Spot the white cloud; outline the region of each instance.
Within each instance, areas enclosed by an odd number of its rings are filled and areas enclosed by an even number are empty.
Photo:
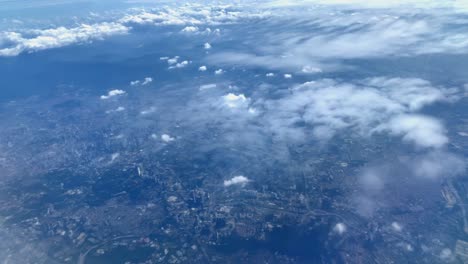
[[[138,80],[132,81],[130,83],[131,86],[146,85],[152,82],[154,80],[150,77],[145,77],[143,81]]]
[[[268,73],[267,72],[266,77],[273,77],[276,75],[273,73]]]
[[[185,25],[193,27],[200,25],[211,25],[230,24],[250,18],[259,18],[269,16],[271,12],[264,10],[255,8],[244,9],[245,5],[241,5],[233,3],[229,5],[217,4],[211,4],[191,2],[183,5],[165,6],[164,8],[155,10],[141,10],[133,14],[127,15],[118,21],[121,23],[127,24],[166,25]],[[211,32],[211,29],[206,29],[207,33]],[[219,29],[217,29],[213,32],[219,33]]]
[[[402,136],[404,141],[410,142],[422,147],[430,147],[439,148],[448,143],[448,139],[445,134],[446,130],[440,121],[430,117],[419,115],[408,115],[406,114],[397,116],[389,121],[389,122],[378,127],[377,130],[386,130],[395,135]]]
[[[235,185],[245,186],[250,181],[247,177],[240,175],[241,176],[236,176],[228,180],[225,180],[224,182],[224,186],[227,187]]]
[[[359,0],[274,0],[267,4],[268,6],[277,7],[305,6],[310,5],[343,5],[355,7],[368,8],[380,8],[401,7],[405,6],[409,7],[430,8],[442,6],[440,4],[431,0],[375,0],[371,1]]]
[[[113,153],[111,156],[111,162],[115,161],[120,155],[120,153]]]
[[[406,161],[406,162],[411,169],[412,173],[417,177],[428,179],[436,179],[452,177],[457,176],[463,174],[466,170],[466,162],[460,157],[456,156],[456,155],[441,151],[434,151],[422,156],[417,156],[413,158]]]
[[[153,106],[140,112],[141,115],[146,115],[151,114],[155,112],[156,112],[156,107]]]
[[[170,65],[176,64],[178,62],[179,56],[175,56],[175,57],[168,59],[167,58],[167,63]]]
[[[166,134],[162,134],[164,135],[161,135],[161,140],[167,143],[171,142],[175,140],[175,138],[170,136],[171,135]]]
[[[249,99],[243,94],[235,95],[237,94],[230,93],[222,97],[226,106],[230,108],[237,108],[244,107],[249,103]]]
[[[188,26],[184,28],[180,31],[187,33],[191,33],[198,32],[199,30],[199,28],[194,26]]]
[[[284,74],[284,78],[287,79],[291,79],[292,78],[292,74]]]
[[[444,248],[441,252],[439,256],[440,258],[441,259],[447,262],[452,262],[454,259],[454,257],[451,249],[447,248]]]
[[[190,60],[190,62],[186,60],[181,62],[173,66],[170,66],[169,69],[179,68],[183,68],[190,64],[191,62]]]
[[[312,127],[314,136],[321,140],[333,137],[334,134],[341,131],[354,132],[367,137],[375,133],[388,132],[393,135],[402,137],[407,141],[422,147],[442,147],[448,140],[446,136],[444,127],[437,120],[416,115],[417,112],[425,106],[436,102],[453,100],[454,90],[434,87],[428,82],[420,79],[380,78],[371,78],[354,83],[342,83],[327,79],[302,84],[292,89],[281,99],[265,101],[266,114],[262,117],[278,135],[293,135],[297,139],[303,138],[308,129],[295,124],[302,122]]]
[[[23,52],[32,52],[52,48],[62,47],[76,43],[84,43],[105,38],[114,35],[128,33],[135,24],[146,25],[157,25],[161,26],[172,25],[176,25],[185,26],[182,32],[199,32],[198,25],[218,25],[235,23],[244,19],[258,17],[266,17],[269,13],[259,9],[246,9],[241,11],[241,7],[246,5],[236,4],[228,6],[220,4],[187,3],[183,5],[166,5],[150,9],[138,9],[134,8],[128,10],[129,14],[112,22],[105,22],[93,24],[82,24],[76,27],[71,28],[61,27],[37,30],[24,30],[20,32],[14,32],[8,31],[0,32],[0,56],[15,56]],[[213,32],[219,35],[220,31],[218,28],[213,31],[209,28],[202,32],[209,34]]]
[[[31,30],[23,34],[15,32],[4,32],[0,33],[0,56],[16,56],[23,52],[33,52],[48,49],[61,47],[77,43],[84,43],[105,38],[113,35],[126,34],[131,29],[124,25],[117,23],[105,23],[91,24],[82,24],[79,26],[72,28],[60,27],[41,30]],[[7,46],[2,48],[1,43],[9,43]]]
[[[142,85],[146,85],[152,82],[154,80],[150,77],[145,77],[145,78],[142,83]]]
[[[396,57],[406,57],[427,54],[449,53],[448,54],[468,53],[468,34],[459,27],[452,27],[454,23],[467,26],[467,21],[461,22],[456,12],[443,11],[437,12],[425,12],[420,16],[415,16],[406,9],[391,9],[384,12],[362,9],[348,9],[344,7],[326,7],[315,8],[312,14],[308,11],[284,9],[284,16],[294,22],[284,21],[281,27],[277,27],[274,32],[266,32],[262,29],[252,30],[252,34],[262,34],[262,45],[256,45],[257,39],[253,39],[248,43],[252,48],[248,51],[223,51],[209,55],[209,60],[216,63],[259,66],[271,69],[277,69],[301,71],[309,74],[335,70],[343,68],[349,63],[344,60],[352,59]],[[293,30],[298,24],[313,29],[306,32],[302,30]],[[280,17],[274,19],[282,21]]]
[[[178,197],[174,196],[170,196],[167,198],[167,202],[171,203],[175,203],[178,199]]]
[[[334,226],[333,231],[341,235],[342,234],[346,232],[347,228],[345,224],[343,223],[338,223]]]
[[[259,114],[258,113],[257,109],[253,108],[254,107],[249,107],[248,109],[248,113],[252,114],[253,115]]]
[[[201,72],[207,71],[207,67],[205,66],[200,66],[199,69],[199,71],[203,71]]]
[[[120,112],[125,111],[125,107],[120,106],[115,109],[106,111],[107,115],[108,114],[116,112]]]
[[[419,186],[423,186],[423,192],[426,192],[428,184],[437,188],[434,190],[437,195],[440,182],[450,178],[464,175],[466,172],[466,163],[461,156],[450,153],[444,149],[426,151],[419,154],[403,155],[381,159],[364,167],[361,172],[357,174],[360,191],[353,194],[356,207],[358,213],[367,217],[371,216],[378,210],[395,204],[394,198],[405,202],[407,197],[392,197],[393,192],[398,192],[400,196],[404,193],[409,190],[410,193],[404,194],[413,197],[422,191]],[[399,232],[403,230],[403,226],[397,222],[393,222],[390,227],[395,231]]]
[[[175,12],[167,11],[162,11],[157,13],[153,13],[143,10],[139,13],[126,15],[118,21],[124,24],[141,24],[164,25],[184,25],[191,22],[200,22],[197,20],[190,20],[190,18],[185,18],[181,16]]]
[[[381,172],[383,169],[379,167],[380,168],[371,168],[373,167],[365,169],[362,174],[359,177],[359,181],[361,185],[366,191],[367,192],[377,192],[381,191],[384,187],[385,179],[382,177]]]
[[[401,232],[403,228],[398,222],[392,222],[392,224],[391,225],[393,230],[397,232]]]
[[[205,43],[204,45],[204,49],[211,49],[212,47],[210,43]]]
[[[204,84],[206,85],[201,85],[199,89],[200,91],[212,89],[217,87],[217,85],[215,84]]]
[[[328,79],[321,79],[294,86],[288,89],[275,90],[275,95],[271,98],[270,85],[257,89],[248,97],[240,91],[240,87],[232,88],[230,93],[223,94],[223,89],[204,90],[190,106],[191,111],[206,113],[197,118],[197,122],[212,122],[219,119],[233,132],[241,133],[240,129],[249,131],[249,136],[255,138],[267,134],[272,136],[276,140],[293,144],[313,140],[325,143],[337,135],[346,135],[350,137],[363,137],[367,138],[379,135],[389,135],[407,142],[421,150],[425,148],[434,149],[444,148],[448,141],[446,130],[441,122],[434,118],[421,115],[421,111],[426,107],[436,103],[452,102],[460,96],[460,92],[456,89],[434,86],[429,82],[421,79],[376,77],[350,82],[335,81]]]
[[[114,97],[116,96],[125,94],[126,92],[122,90],[116,89],[114,90],[109,91],[107,95],[102,95],[100,98],[103,100],[110,99],[108,98]]]
[[[306,65],[308,66],[304,66],[301,71],[304,73],[310,74],[317,73],[321,73],[322,71],[322,69],[315,67],[310,66]]]
[[[225,72],[221,69],[217,69],[219,70],[215,70],[215,75],[220,75],[224,73]]]

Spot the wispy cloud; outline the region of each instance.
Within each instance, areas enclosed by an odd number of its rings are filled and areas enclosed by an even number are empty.
[[[423,54],[435,54],[444,53],[449,54],[468,53],[468,34],[459,27],[450,26],[454,23],[467,24],[460,20],[456,13],[428,11],[416,16],[404,9],[388,9],[385,13],[371,10],[357,10],[342,8],[321,7],[312,13],[295,10],[286,12],[285,17],[289,18],[282,23],[282,18],[273,19],[270,26],[273,30],[267,31],[263,28],[251,29],[253,36],[262,35],[262,45],[257,45],[258,41],[254,38],[247,38],[243,43],[249,44],[249,50],[225,50],[208,56],[209,61],[219,64],[249,65],[274,69],[294,70],[303,73],[319,73],[325,71],[333,71],[346,65],[346,60],[355,59],[363,59],[417,56]],[[297,30],[298,26],[308,30]]]
[[[440,181],[463,175],[466,171],[466,163],[461,156],[450,153],[445,150],[433,150],[427,152],[410,156],[401,156],[387,160],[379,160],[376,164],[372,163],[366,166],[358,173],[357,178],[360,188],[360,192],[355,193],[353,199],[359,214],[368,217],[373,216],[376,211],[384,209],[386,207],[396,206],[388,203],[394,198],[388,195],[396,191],[408,196],[421,195],[427,195],[425,189],[429,185],[433,185],[437,186],[436,191],[438,194]],[[401,192],[402,185],[408,185],[412,191],[409,193]],[[401,225],[393,222],[392,226],[394,230],[398,231],[402,229]],[[399,197],[400,201],[404,201],[405,197]]]

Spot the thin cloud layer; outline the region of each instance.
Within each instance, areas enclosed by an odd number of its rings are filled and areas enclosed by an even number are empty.
[[[372,164],[365,166],[357,176],[357,178],[361,191],[354,194],[354,201],[358,213],[363,216],[370,217],[374,215],[377,210],[390,206],[392,197],[387,195],[396,190],[401,189],[403,183],[413,190],[409,195],[425,195],[424,189],[428,185],[439,185],[441,181],[463,175],[466,171],[466,162],[462,159],[464,158],[441,149],[411,156],[402,156],[389,160],[380,161],[376,164]],[[396,231],[401,231],[402,227],[398,224],[391,224]],[[440,189],[436,188],[437,193]],[[423,186],[421,191],[420,186]]]

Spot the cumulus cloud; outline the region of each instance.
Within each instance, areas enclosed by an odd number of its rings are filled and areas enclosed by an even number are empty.
[[[142,85],[146,85],[152,82],[154,80],[150,77],[145,77],[142,83]]]
[[[267,134],[272,136],[274,140],[294,144],[314,140],[322,144],[326,143],[337,135],[346,135],[350,137],[362,137],[369,138],[375,136],[388,135],[416,147],[418,151],[444,149],[449,141],[444,124],[439,120],[420,113],[427,107],[435,103],[449,103],[459,98],[461,92],[457,89],[435,86],[426,80],[410,78],[392,78],[376,77],[347,82],[328,79],[322,79],[293,86],[288,89],[275,90],[273,97],[267,85],[248,95],[241,92],[239,87],[231,88],[227,93],[221,89],[198,89],[201,95],[189,106],[192,112],[205,113],[196,118],[198,123],[219,120],[233,133],[242,130],[248,130],[252,138]]]
[[[167,59],[167,63],[170,65],[176,64],[177,63],[179,58],[180,58],[179,56],[175,56],[175,57]]]
[[[224,73],[225,72],[221,69],[217,69],[219,70],[215,70],[215,75],[220,75]]]
[[[240,9],[245,5],[238,5],[237,9],[232,6],[227,6],[219,4],[212,4],[188,3],[184,5],[161,6],[161,7],[150,9],[130,9],[128,14],[111,22],[106,22],[91,24],[82,24],[76,27],[69,28],[65,27],[31,30],[26,29],[20,32],[5,31],[0,33],[0,56],[16,56],[23,52],[33,52],[52,48],[56,48],[78,43],[86,43],[95,40],[99,40],[109,36],[128,33],[134,25],[155,25],[164,26],[168,25],[185,26],[182,30],[184,32],[199,32],[198,25],[216,25],[234,23],[245,18],[264,17],[270,13],[260,9]],[[203,32],[212,33],[212,29],[208,28]],[[213,32],[219,34],[219,28]]]
[[[171,135],[166,134],[162,134],[164,135],[161,135],[161,140],[167,143],[171,142],[175,140],[175,138],[170,136]]]
[[[188,23],[199,22],[198,20],[193,20],[187,17],[187,18],[181,16],[177,13],[168,11],[162,11],[154,13],[146,10],[142,10],[141,12],[134,14],[129,14],[120,19],[119,22],[126,24],[142,24],[165,25],[184,25]]]
[[[312,127],[314,135],[319,139],[326,139],[341,131],[353,131],[364,136],[369,136],[376,133],[387,132],[393,135],[398,136],[409,142],[422,147],[443,147],[448,141],[445,130],[442,124],[437,120],[417,114],[422,108],[435,102],[454,100],[454,90],[438,87],[433,87],[429,82],[419,79],[381,78],[371,78],[353,83],[342,83],[327,79],[305,83],[291,89],[289,94],[277,100],[271,100],[264,102],[267,114],[264,118],[277,133],[291,133],[298,136],[306,134],[306,128],[296,125],[302,122]]]
[[[173,66],[170,66],[169,69],[182,68],[183,68],[190,64],[192,62],[190,61],[184,60],[186,61],[179,62],[181,63],[177,63]]]
[[[270,15],[270,11],[266,10],[254,8],[244,9],[246,5],[233,4],[229,5],[217,4],[203,4],[194,2],[190,2],[183,5],[165,6],[161,9],[149,10],[142,10],[138,11],[133,14],[129,14],[119,20],[120,23],[129,24],[162,25],[185,25],[195,27],[198,25],[215,25],[235,23],[243,19],[254,18],[262,18]],[[209,28],[205,31],[212,32]],[[218,28],[214,32],[219,33]]]
[[[250,181],[247,177],[240,175],[241,176],[236,176],[228,180],[225,180],[224,182],[224,186],[227,187],[235,185],[245,186]]]
[[[141,85],[143,86],[148,84],[152,82],[154,80],[150,77],[145,77],[142,81],[138,80],[132,81],[130,83],[131,86],[136,86]]]
[[[207,71],[207,67],[205,66],[200,66],[199,69],[199,71],[203,71],[201,72]]]
[[[225,105],[230,108],[236,108],[243,107],[249,103],[249,99],[243,94],[241,94],[237,95],[233,93],[229,93],[223,97]]]
[[[430,117],[419,115],[399,115],[389,121],[389,122],[378,127],[377,130],[387,130],[392,134],[402,136],[403,140],[410,142],[423,147],[433,147],[438,148],[443,146],[449,142],[448,138],[445,134],[446,130],[440,121]]]
[[[122,90],[116,89],[114,90],[109,91],[107,95],[102,95],[100,98],[103,100],[105,100],[116,96],[125,94],[126,92]]]
[[[198,32],[199,30],[199,28],[194,26],[188,26],[184,28],[180,31],[187,33],[191,33]]]
[[[210,43],[205,43],[204,45],[204,49],[211,49],[212,47]]]
[[[128,33],[130,28],[124,25],[117,23],[105,23],[91,24],[85,24],[72,28],[60,27],[41,30],[30,30],[25,34],[14,32],[4,32],[0,33],[0,56],[16,56],[23,52],[33,52],[52,48],[56,48],[78,43],[84,43],[96,40],[100,40],[109,36]],[[6,46],[2,46],[1,42],[9,44]]]

